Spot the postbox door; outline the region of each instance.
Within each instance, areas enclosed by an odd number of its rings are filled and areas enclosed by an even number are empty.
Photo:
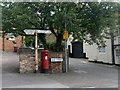
[[[49,65],[48,54],[44,53],[46,54],[43,54],[43,67],[44,69],[48,69],[49,67]]]

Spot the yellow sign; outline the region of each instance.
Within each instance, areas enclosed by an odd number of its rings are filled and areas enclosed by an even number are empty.
[[[68,39],[68,31],[64,31],[63,39]]]

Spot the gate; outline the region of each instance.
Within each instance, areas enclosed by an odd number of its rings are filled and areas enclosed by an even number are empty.
[[[78,41],[74,41],[76,42],[72,42],[72,57],[75,58],[86,58],[86,53],[83,53],[83,43],[82,43]]]

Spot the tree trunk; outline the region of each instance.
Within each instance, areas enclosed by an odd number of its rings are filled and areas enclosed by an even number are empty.
[[[61,36],[58,36],[56,42],[56,49],[55,49],[57,52],[62,51],[62,40]]]

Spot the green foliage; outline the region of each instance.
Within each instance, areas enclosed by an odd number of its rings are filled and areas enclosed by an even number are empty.
[[[34,47],[34,44],[33,46],[35,39],[33,36],[26,36],[24,40],[26,46],[29,47]]]
[[[14,41],[12,41],[13,44],[18,44]]]
[[[50,51],[56,51],[54,52],[58,51],[56,49],[56,43],[57,45],[56,41],[49,41],[45,44],[47,44],[47,49]],[[64,51],[65,43],[66,42],[62,42],[61,46],[62,50],[60,51]]]
[[[117,18],[116,14],[118,10],[118,8],[117,8],[119,4],[110,2],[111,3],[106,2],[108,3],[103,2],[101,3],[86,2],[88,3],[84,3],[83,6],[84,7],[81,11],[81,6],[79,4],[82,4],[80,3],[79,3],[77,7],[75,12],[78,12],[79,14],[75,16],[75,17],[73,21],[72,27],[73,27],[71,31],[74,32],[73,35],[75,38],[73,39],[78,39],[80,41],[84,41],[90,44],[96,43],[98,45],[103,44],[105,42],[104,39],[105,37],[106,39],[110,37],[111,33],[114,33],[114,37],[116,32],[117,31],[115,31],[117,23],[115,21]],[[90,38],[86,38],[87,35]],[[108,28],[110,29],[107,29]]]
[[[35,47],[35,36],[26,36],[24,40],[26,46],[29,47]],[[43,44],[45,49],[46,49],[45,45],[46,47],[45,43],[46,45],[45,40],[46,42],[45,38],[45,34],[43,35],[44,34],[38,34],[38,45],[40,45],[42,43]],[[44,36],[44,39],[43,37]]]
[[[113,2],[100,2],[102,3],[94,2],[80,2],[77,4],[70,2],[61,3],[63,2],[56,3],[52,2],[45,3],[41,2],[28,2],[16,3],[8,2],[4,4],[2,12],[4,14],[2,15],[3,29],[7,32],[11,32],[16,34],[19,33],[20,35],[24,35],[26,34],[22,31],[25,29],[31,28],[44,29],[49,29],[54,34],[57,39],[56,40],[56,47],[57,51],[61,51],[62,49],[61,45],[62,43],[63,38],[63,33],[65,29],[65,22],[66,24],[66,28],[70,34],[70,32],[73,32],[73,35],[74,39],[78,39],[79,41],[84,42],[91,44],[95,43],[98,45],[105,43],[104,38],[110,38],[111,33],[113,35],[111,36],[116,36],[116,25],[118,24],[116,21],[118,18],[116,14],[118,12],[120,5],[119,3]],[[41,35],[41,41],[44,45],[46,49],[46,42],[45,35]],[[89,36],[89,38],[86,38],[86,36]],[[105,29],[108,28],[109,26],[109,29]]]

